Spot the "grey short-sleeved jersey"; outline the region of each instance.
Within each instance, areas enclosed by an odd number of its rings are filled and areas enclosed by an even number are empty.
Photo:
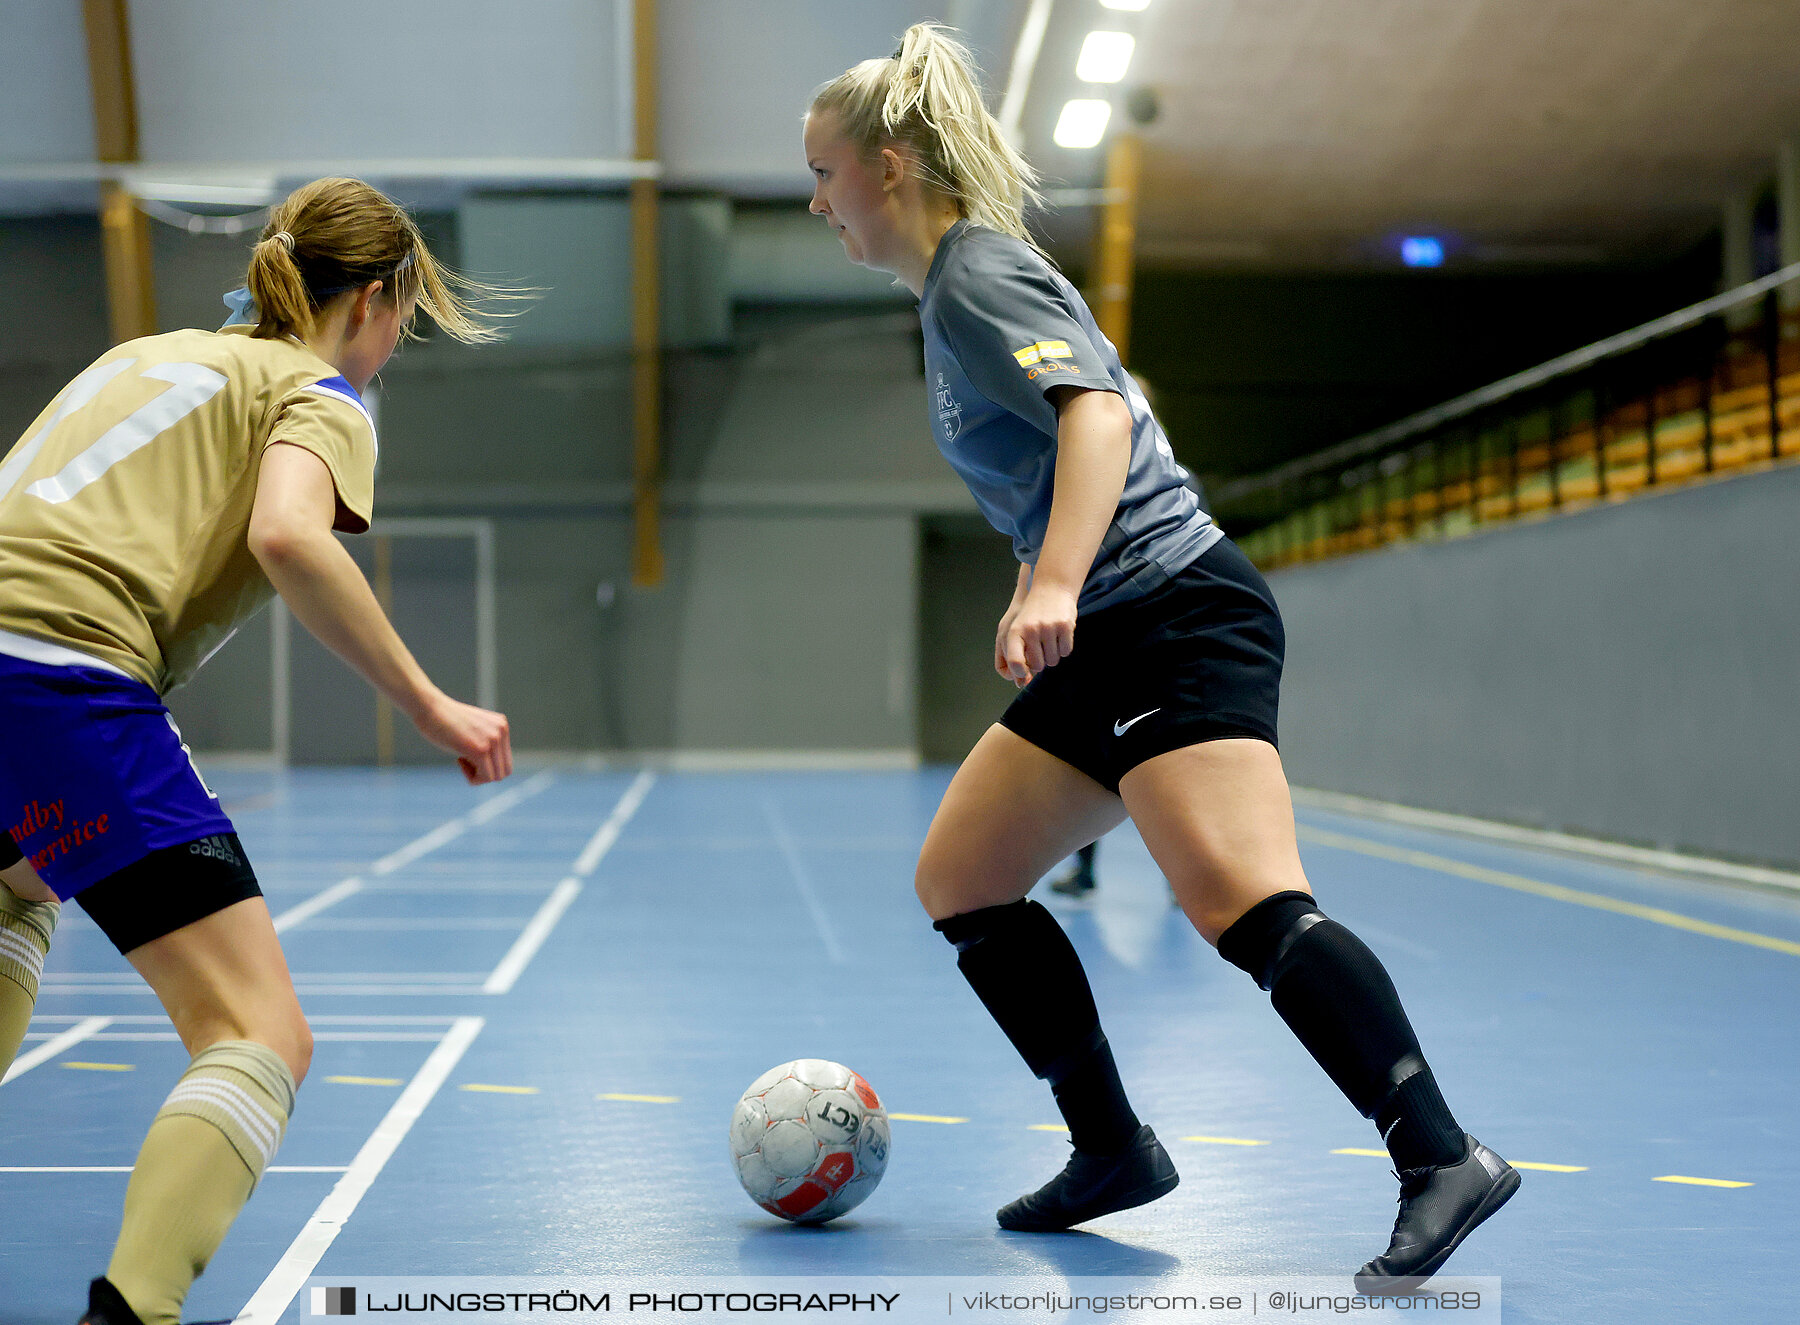
[[[1195,496],[1151,410],[1076,290],[1026,243],[1008,235],[961,220],[942,236],[919,303],[934,434],[942,453],[968,486],[991,525],[1011,537],[1019,561],[1035,565],[1050,517],[1057,443],[1057,414],[1046,395],[1051,387],[1066,385],[1114,391],[1126,401],[1133,419],[1130,465],[1120,503],[1086,580],[1078,606],[1084,612],[1141,597],[1196,559],[1222,536]]]

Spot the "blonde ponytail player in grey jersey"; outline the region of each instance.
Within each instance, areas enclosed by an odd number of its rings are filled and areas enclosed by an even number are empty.
[[[863,61],[818,90],[808,113],[808,157],[813,160],[815,140],[839,136],[854,148],[863,166],[878,166],[885,152],[894,153],[929,192],[969,221],[1012,236],[1038,248],[1023,221],[1024,206],[1037,200],[1036,173],[1006,138],[1002,128],[985,107],[971,54],[947,27],[922,22],[908,29],[895,56]],[[853,251],[852,260],[867,261]]]

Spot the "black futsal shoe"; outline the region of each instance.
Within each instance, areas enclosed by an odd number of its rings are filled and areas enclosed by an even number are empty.
[[[1459,1163],[1400,1171],[1400,1209],[1388,1250],[1363,1266],[1353,1281],[1358,1292],[1368,1296],[1403,1295],[1419,1287],[1439,1269],[1471,1231],[1502,1206],[1520,1186],[1520,1174],[1495,1153],[1466,1133],[1467,1154]]]
[[[1075,1149],[1064,1169],[1046,1185],[997,1211],[997,1220],[1003,1230],[1035,1232],[1060,1231],[1110,1213],[1146,1204],[1170,1192],[1180,1180],[1169,1156],[1148,1125],[1142,1125],[1125,1151],[1111,1155],[1094,1155]]]
[[[1050,886],[1051,891],[1061,896],[1072,898],[1085,898],[1095,891],[1096,883],[1093,871],[1078,865],[1052,879]]]
[[[78,1325],[143,1325],[142,1321],[107,1278],[101,1276],[90,1283],[89,1307]],[[233,1325],[230,1321],[201,1322],[200,1325]]]
[[[141,1320],[110,1281],[103,1276],[93,1280],[90,1285],[88,1309],[78,1325],[143,1325]]]

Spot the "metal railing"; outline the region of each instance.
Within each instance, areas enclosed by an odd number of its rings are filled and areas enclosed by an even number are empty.
[[[1800,280],[1800,263],[1519,373],[1275,470],[1219,487],[1215,513],[1255,560],[1266,569],[1335,556],[1409,538],[1453,536],[1483,524],[1634,495],[1641,491],[1800,454],[1800,313],[1780,309],[1779,288]]]

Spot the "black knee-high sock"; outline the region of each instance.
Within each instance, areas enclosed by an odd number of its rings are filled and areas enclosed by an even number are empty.
[[[1114,1154],[1129,1145],[1141,1124],[1128,1102],[1100,1023],[1087,978],[1072,944],[1047,910],[1029,899],[951,917],[933,925],[956,947],[958,968],[1035,1075],[1049,1081],[1076,1148],[1089,1153]]]
[[[1221,956],[1248,972],[1271,994],[1274,1008],[1359,1112],[1375,1121],[1398,1168],[1407,1169],[1459,1162],[1465,1154],[1464,1134],[1443,1100],[1391,980],[1378,958],[1347,928],[1321,913],[1307,893],[1289,890],[1262,900],[1223,933],[1217,946]]]

